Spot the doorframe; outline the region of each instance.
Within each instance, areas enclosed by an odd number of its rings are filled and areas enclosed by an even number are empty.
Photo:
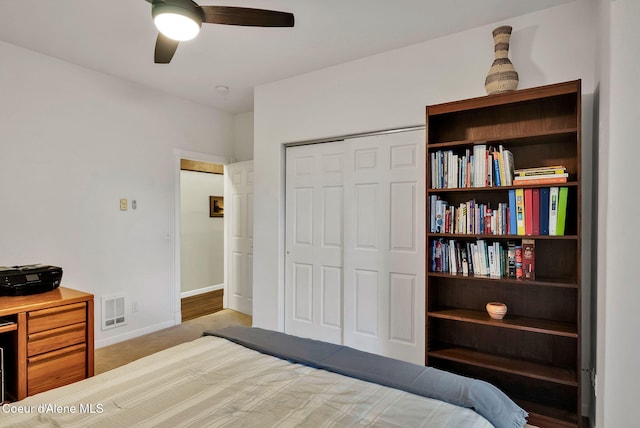
[[[224,165],[229,164],[229,158],[210,154],[174,148],[174,233],[173,245],[174,258],[173,262],[174,268],[174,280],[172,300],[174,325],[181,324],[182,320],[181,307],[181,197],[180,186],[181,168],[180,159],[186,159]],[[227,283],[226,270],[225,268],[224,288],[226,293]]]

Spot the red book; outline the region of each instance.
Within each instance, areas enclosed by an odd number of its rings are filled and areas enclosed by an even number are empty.
[[[533,214],[532,231],[532,235],[540,235],[540,188],[532,188],[532,210]]]
[[[525,235],[529,236],[533,234],[533,188],[528,188],[524,190],[524,197],[525,219]]]
[[[516,278],[523,278],[523,268],[522,247],[523,246],[519,245],[515,247],[515,272]]]

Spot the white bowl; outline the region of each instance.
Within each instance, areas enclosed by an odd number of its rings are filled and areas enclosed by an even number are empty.
[[[491,318],[500,320],[504,317],[507,312],[507,307],[504,303],[496,302],[490,302],[486,304],[486,309],[488,313]]]

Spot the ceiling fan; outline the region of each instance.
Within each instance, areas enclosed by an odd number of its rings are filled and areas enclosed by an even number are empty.
[[[159,32],[156,42],[154,59],[154,63],[166,64],[170,62],[177,48],[180,41],[190,40],[198,34],[202,23],[207,23],[246,26],[271,27],[294,27],[294,17],[292,13],[269,10],[239,7],[219,6],[200,6],[192,0],[145,0],[152,4],[152,15]]]

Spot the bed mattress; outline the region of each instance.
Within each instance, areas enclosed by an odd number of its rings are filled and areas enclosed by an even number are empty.
[[[486,428],[493,425],[473,410],[381,385],[269,356],[219,337],[206,336],[146,357],[116,369],[79,382],[33,396],[19,402],[4,405],[0,410],[0,422],[3,427],[189,427],[419,427],[439,428],[444,427]]]

